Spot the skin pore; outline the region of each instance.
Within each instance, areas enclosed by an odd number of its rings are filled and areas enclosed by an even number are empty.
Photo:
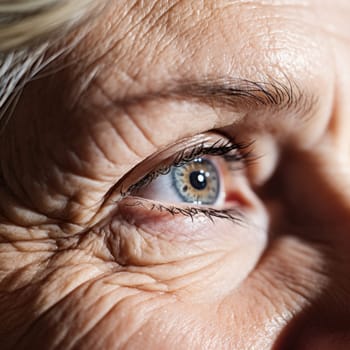
[[[74,49],[48,67],[47,71],[26,86],[0,139],[0,349],[13,349],[348,349],[350,345],[350,256],[349,128],[350,50],[349,24],[350,4],[346,1],[247,1],[229,0],[207,1],[173,0],[174,1],[113,1],[91,23],[91,29]],[[200,157],[217,169],[221,193],[217,202],[206,205],[184,202],[171,184],[171,166],[182,171]]]

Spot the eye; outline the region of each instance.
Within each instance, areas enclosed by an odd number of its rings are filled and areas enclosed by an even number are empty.
[[[200,136],[205,139],[196,140],[193,145],[183,144],[175,145],[175,150],[181,146],[184,148],[169,157],[167,155],[172,152],[171,148],[152,159],[148,159],[144,163],[149,165],[153,163],[160,162],[151,171],[130,187],[123,197],[145,199],[157,204],[175,209],[177,204],[180,208],[209,208],[224,211],[229,209],[228,204],[232,205],[239,192],[238,188],[242,181],[244,169],[251,155],[251,144],[243,144],[217,134],[208,136]]]
[[[160,176],[144,188],[137,191],[136,195],[145,198],[153,200],[171,203],[187,203],[197,205],[217,205],[222,195],[221,191],[223,181],[220,169],[220,165],[213,159],[201,157],[193,160],[187,163],[176,166],[171,166],[168,173]]]

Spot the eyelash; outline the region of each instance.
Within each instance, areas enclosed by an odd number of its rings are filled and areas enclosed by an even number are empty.
[[[251,149],[253,142],[247,143],[239,143],[231,139],[229,140],[219,140],[209,146],[202,143],[191,148],[184,149],[175,155],[171,164],[164,166],[152,171],[137,182],[129,187],[126,192],[121,190],[122,199],[129,196],[134,192],[148,185],[160,176],[169,174],[173,167],[180,167],[192,161],[197,158],[205,156],[218,156],[223,158],[226,162],[235,164],[244,162],[244,166],[256,159],[253,155]],[[189,217],[193,220],[195,216],[200,214],[204,215],[212,221],[216,218],[226,219],[236,223],[243,221],[243,213],[236,209],[217,209],[209,207],[184,207],[168,206],[153,203],[146,208],[149,210],[156,210],[160,212],[166,212],[174,216],[180,214],[184,216]],[[133,204],[128,206],[147,206],[141,201],[137,201]],[[231,169],[237,171],[237,167]],[[230,154],[233,150],[234,154]]]
[[[136,206],[144,208],[151,211],[155,210],[159,212],[166,212],[172,215],[172,216],[181,215],[186,217],[190,217],[193,222],[194,217],[201,214],[205,216],[213,222],[214,222],[214,218],[225,219],[235,223],[241,223],[245,222],[245,218],[243,213],[237,209],[223,209],[219,210],[214,208],[206,207],[201,208],[199,207],[184,207],[182,208],[174,206],[164,206],[166,205],[152,203],[150,206],[146,206],[144,201],[137,201],[133,204],[129,204],[126,206],[132,207]]]

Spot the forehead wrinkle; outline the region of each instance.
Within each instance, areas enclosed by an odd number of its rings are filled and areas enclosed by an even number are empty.
[[[229,20],[231,13],[221,13],[220,9],[230,7],[238,10],[232,10],[232,16],[250,20],[257,15],[250,13],[240,12],[240,7],[253,8],[257,11],[259,6],[265,10],[272,5],[277,8],[290,7],[290,1],[288,5],[273,1],[220,1],[204,6],[204,2],[199,1],[199,9],[192,5],[198,3],[184,0],[172,1],[152,1],[147,3],[146,9],[141,7],[143,1],[135,1],[127,13],[137,21],[128,20],[128,28],[120,31],[127,34],[113,41],[117,44],[105,49],[104,55],[96,59],[89,67],[102,66],[94,77],[93,83],[97,81],[114,100],[129,101],[143,94],[148,96],[157,95],[160,90],[172,89],[172,97],[185,97],[184,91],[194,85],[181,82],[200,82],[201,89],[197,89],[195,99],[203,95],[203,82],[213,80],[242,81],[264,84],[276,91],[284,91],[276,88],[276,81],[286,86],[292,81],[294,86],[304,87],[302,74],[311,68],[309,62],[298,64],[303,52],[293,46],[298,39],[298,34],[290,45],[284,33],[272,33],[258,41],[257,47],[246,38],[251,34],[260,39],[253,30],[260,26],[264,32],[271,30],[264,25],[266,19],[257,21],[246,30],[235,30],[240,21]],[[305,111],[307,106],[315,105],[313,98],[304,100],[296,98]],[[216,98],[224,101],[223,89],[215,90]],[[225,40],[225,45],[219,53],[216,45],[218,40]],[[187,88],[175,89],[171,88],[174,82],[178,82]],[[119,29],[114,27],[110,35],[118,37]],[[270,97],[261,89],[265,100]],[[138,18],[137,11],[142,11],[142,16]],[[91,84],[88,88],[94,89],[97,85]],[[311,94],[299,93],[299,97]],[[293,105],[289,101],[284,107]],[[307,59],[314,56],[308,54]],[[246,103],[254,101],[246,99]],[[246,27],[242,23],[239,27]],[[283,99],[283,103],[289,99]],[[269,50],[263,46],[268,46]]]
[[[215,19],[217,14],[219,18],[224,14],[221,10],[235,7],[231,24],[236,21],[240,22],[241,17],[246,18],[257,19],[259,16],[253,14],[258,10],[263,10],[269,7],[277,8],[277,14],[280,9],[290,7],[282,1],[272,1],[251,0],[247,1],[241,0],[225,0],[212,2],[204,4],[202,1],[193,2],[184,0],[162,1],[146,1],[136,0],[128,6],[122,6],[113,1],[108,8],[109,12],[102,27],[103,31],[95,30],[98,35],[98,40],[94,40],[89,36],[90,41],[102,50],[94,50],[95,56],[94,61],[101,60],[109,53],[115,50],[119,51],[126,41],[131,48],[131,52],[135,50],[135,45],[130,45],[132,41],[137,41],[138,44],[142,43],[142,39],[146,42],[148,36],[162,32],[175,38],[180,38],[182,34],[188,37],[187,34],[192,31],[194,35],[196,25],[201,24],[201,32],[208,28],[211,20]],[[242,25],[239,29],[239,36],[247,28],[253,26],[246,26]],[[180,8],[178,13],[175,11]]]
[[[113,1],[110,5],[106,7],[109,11],[102,31],[99,31],[97,27],[80,46],[77,51],[81,49],[85,51],[88,45],[94,47],[88,55],[84,55],[86,62],[80,62],[80,68],[77,77],[83,71],[101,71],[99,67],[114,66],[130,54],[135,57],[143,54],[144,50],[150,46],[147,38],[153,34],[159,35],[157,42],[164,45],[164,43],[169,26],[166,24],[169,22],[170,14],[184,0],[162,1],[148,1],[145,7],[144,0],[135,0],[131,6],[118,6],[117,2]],[[132,74],[127,73],[128,78],[135,82],[137,77],[132,77]],[[163,30],[160,30],[165,23]],[[125,45],[126,41],[129,44]]]

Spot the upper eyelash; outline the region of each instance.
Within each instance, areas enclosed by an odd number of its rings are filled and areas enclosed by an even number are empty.
[[[216,156],[221,156],[228,162],[243,162],[251,161],[253,159],[251,148],[252,143],[240,143],[233,140],[218,140],[208,147],[204,142],[189,149],[189,148],[183,150],[176,154],[173,163],[154,170],[142,178],[136,183],[132,185],[125,191],[121,190],[120,194],[123,198],[129,195],[134,191],[146,186],[152,182],[158,177],[162,175],[167,175],[173,167],[179,167],[188,163],[201,156],[209,155]],[[231,155],[231,151],[238,151]]]
[[[213,145],[207,146],[203,143],[199,145],[194,147],[188,155],[186,155],[186,149],[180,152],[175,159],[173,166],[181,166],[199,157],[204,155],[223,156],[226,161],[241,161],[249,158],[251,151],[247,151],[248,147],[252,144],[239,143],[232,140],[218,140]],[[239,152],[229,156],[229,153],[234,150]]]

